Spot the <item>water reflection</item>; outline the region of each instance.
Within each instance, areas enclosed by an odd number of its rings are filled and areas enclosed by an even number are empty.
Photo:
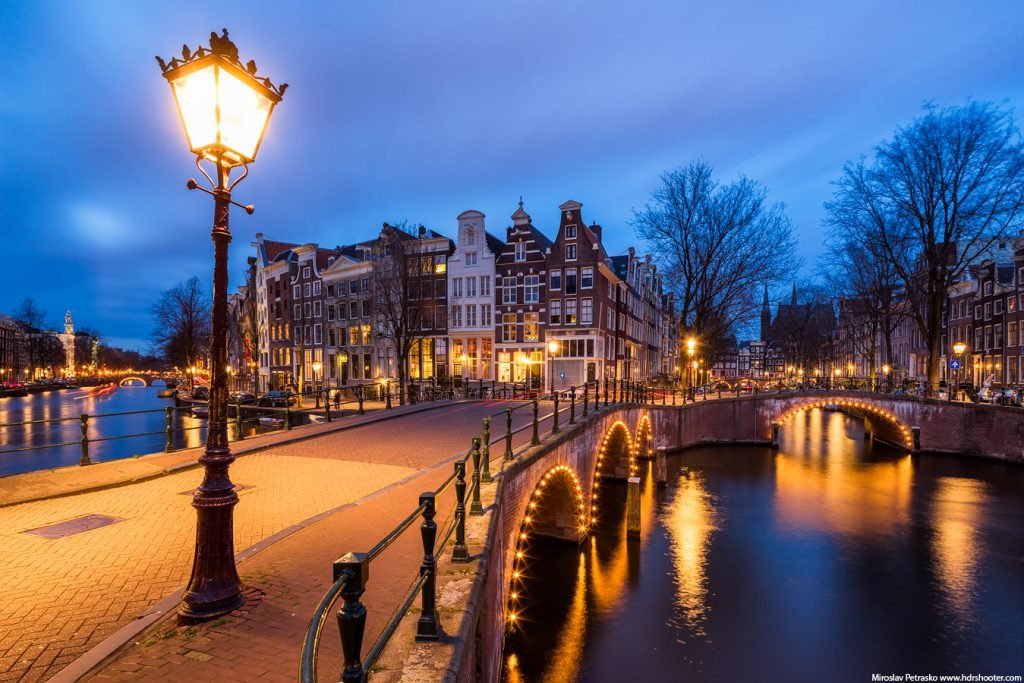
[[[527,683],[538,681],[681,680],[701,681],[826,679],[864,682],[877,672],[918,671],[952,674],[967,671],[1024,671],[1024,559],[1024,468],[963,458],[920,456],[876,446],[864,436],[861,423],[840,413],[815,411],[787,420],[778,452],[760,448],[710,448],[689,450],[671,460],[679,472],[666,491],[653,488],[649,472],[643,472],[643,539],[627,543],[624,531],[625,485],[603,486],[601,523],[582,552],[575,545],[555,542],[537,547],[528,590],[532,597],[528,624],[506,641],[506,680]]]
[[[713,498],[704,485],[701,473],[685,470],[680,475],[674,499],[659,522],[670,532],[676,595],[675,603],[678,616],[669,621],[673,626],[682,629],[687,636],[704,637],[708,634],[704,628],[708,610],[708,579],[706,570],[712,534],[717,528],[717,513]]]

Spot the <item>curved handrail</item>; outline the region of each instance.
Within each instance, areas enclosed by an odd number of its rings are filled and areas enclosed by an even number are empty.
[[[321,600],[316,609],[304,636],[300,660],[300,680],[304,683],[315,683],[317,679],[317,659],[322,633],[329,611],[341,595],[342,590],[353,575],[348,571],[344,571],[342,575],[331,587]]]

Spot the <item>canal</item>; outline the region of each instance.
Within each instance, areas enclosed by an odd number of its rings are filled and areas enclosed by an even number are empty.
[[[794,416],[782,431],[779,451],[753,447],[692,449],[672,457],[668,489],[653,487],[649,464],[642,478],[642,538],[626,541],[624,522],[625,485],[612,486],[615,501],[606,501],[597,531],[582,546],[544,539],[532,543],[516,628],[506,639],[503,679],[509,683],[552,681],[870,681],[872,674],[1023,674],[1024,657],[1024,468],[972,459],[909,454],[865,443],[861,423],[840,413],[815,411]]]
[[[81,456],[81,414],[89,414],[88,432],[90,440],[138,434],[148,435],[90,443],[90,459],[97,462],[163,451],[166,444],[166,407],[174,406],[174,400],[156,396],[162,386],[127,386],[123,387],[93,387],[44,392],[23,397],[0,398],[0,451],[19,451],[0,453],[0,476],[78,464]],[[186,409],[173,413],[172,424],[174,430],[172,442],[175,448],[200,446],[205,438],[205,419],[193,418]],[[8,426],[11,422],[48,421],[40,424]],[[94,416],[147,410],[142,413],[107,417]],[[61,443],[71,444],[55,447],[49,445]]]

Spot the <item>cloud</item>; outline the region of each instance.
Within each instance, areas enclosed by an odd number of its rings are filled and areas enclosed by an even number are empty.
[[[68,207],[68,215],[72,229],[69,234],[75,235],[83,243],[95,248],[110,251],[120,251],[127,247],[139,245],[142,241],[137,230],[133,230],[131,223],[121,215],[108,207],[89,203],[75,203]]]

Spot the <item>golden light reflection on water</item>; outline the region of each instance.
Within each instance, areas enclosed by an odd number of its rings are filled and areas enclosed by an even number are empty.
[[[674,578],[676,586],[676,613],[685,629],[693,636],[705,636],[705,624],[708,616],[707,593],[707,564],[712,534],[718,527],[718,515],[713,497],[706,490],[701,473],[692,471],[684,471],[680,477],[675,497],[661,521],[671,533],[671,553],[674,564]]]
[[[775,519],[778,524],[795,528],[861,535],[888,535],[909,522],[913,477],[913,464],[909,454],[882,461],[856,460],[853,455],[862,447],[856,434],[850,436],[848,420],[840,413],[813,414],[821,411],[809,411],[787,420],[781,438],[780,451],[774,458],[776,494],[775,499]],[[821,430],[824,421],[824,440]]]
[[[935,569],[947,606],[962,619],[973,619],[977,577],[983,545],[978,539],[983,512],[987,497],[985,483],[979,480],[955,477],[943,477],[938,480],[934,499],[932,524],[934,529],[932,548]]]
[[[587,619],[587,558],[585,552],[579,552],[577,572],[572,592],[573,597],[566,614],[564,626],[559,634],[556,646],[552,652],[548,666],[540,680],[547,681],[568,681],[577,679],[580,667],[586,635]]]

